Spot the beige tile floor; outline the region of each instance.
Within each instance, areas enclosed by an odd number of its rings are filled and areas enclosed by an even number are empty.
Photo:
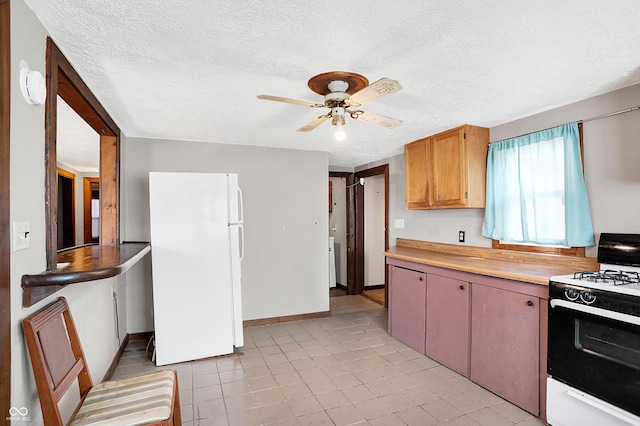
[[[183,422],[186,426],[207,425],[349,425],[353,424],[390,426],[397,425],[500,426],[504,425],[539,426],[545,423],[473,383],[456,373],[394,340],[386,332],[387,311],[380,305],[362,296],[330,297],[332,317],[245,328],[245,345],[239,355],[175,364],[167,367],[178,371]],[[125,353],[113,377],[120,378],[158,369],[145,355],[145,342],[134,340]]]

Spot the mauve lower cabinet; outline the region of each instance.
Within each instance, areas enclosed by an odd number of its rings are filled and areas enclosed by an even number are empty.
[[[390,300],[394,301],[393,308],[389,304],[388,324],[389,332],[394,338],[420,353],[425,355],[425,317],[426,307],[425,303],[426,293],[426,273],[403,268],[390,268],[390,281],[398,284],[390,287]]]
[[[548,290],[545,286],[463,272],[391,258],[386,258],[389,265],[389,333],[396,339],[419,352],[428,356],[529,412],[544,419],[546,418],[546,387],[547,307]]]
[[[429,273],[427,277],[426,322],[426,355],[435,360],[447,366],[460,374],[467,376],[469,372],[469,307],[470,287],[468,282]]]
[[[506,398],[527,411],[537,414],[539,407],[539,388],[540,384],[539,369],[540,358],[539,343],[539,299],[520,293],[473,283],[471,318],[473,331],[471,341],[471,380]]]

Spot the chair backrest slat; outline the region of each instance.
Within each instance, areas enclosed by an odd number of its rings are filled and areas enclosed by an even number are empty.
[[[78,359],[74,365],[67,374],[61,381],[57,387],[53,389],[53,397],[56,402],[60,401],[66,392],[85,367],[82,359]]]

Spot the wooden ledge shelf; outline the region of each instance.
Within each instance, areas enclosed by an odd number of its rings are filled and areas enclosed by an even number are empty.
[[[152,250],[148,242],[136,243],[124,243],[112,246],[89,245],[70,249],[58,253],[58,269],[51,271],[46,271],[39,274],[22,276],[23,300],[23,307],[29,307],[68,285],[114,277],[125,272]]]

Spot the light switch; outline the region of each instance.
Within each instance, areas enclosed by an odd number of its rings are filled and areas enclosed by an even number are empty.
[[[13,222],[14,246],[14,251],[30,248],[30,222],[26,222]]]
[[[403,229],[404,227],[404,219],[394,219],[394,227],[397,229]]]

